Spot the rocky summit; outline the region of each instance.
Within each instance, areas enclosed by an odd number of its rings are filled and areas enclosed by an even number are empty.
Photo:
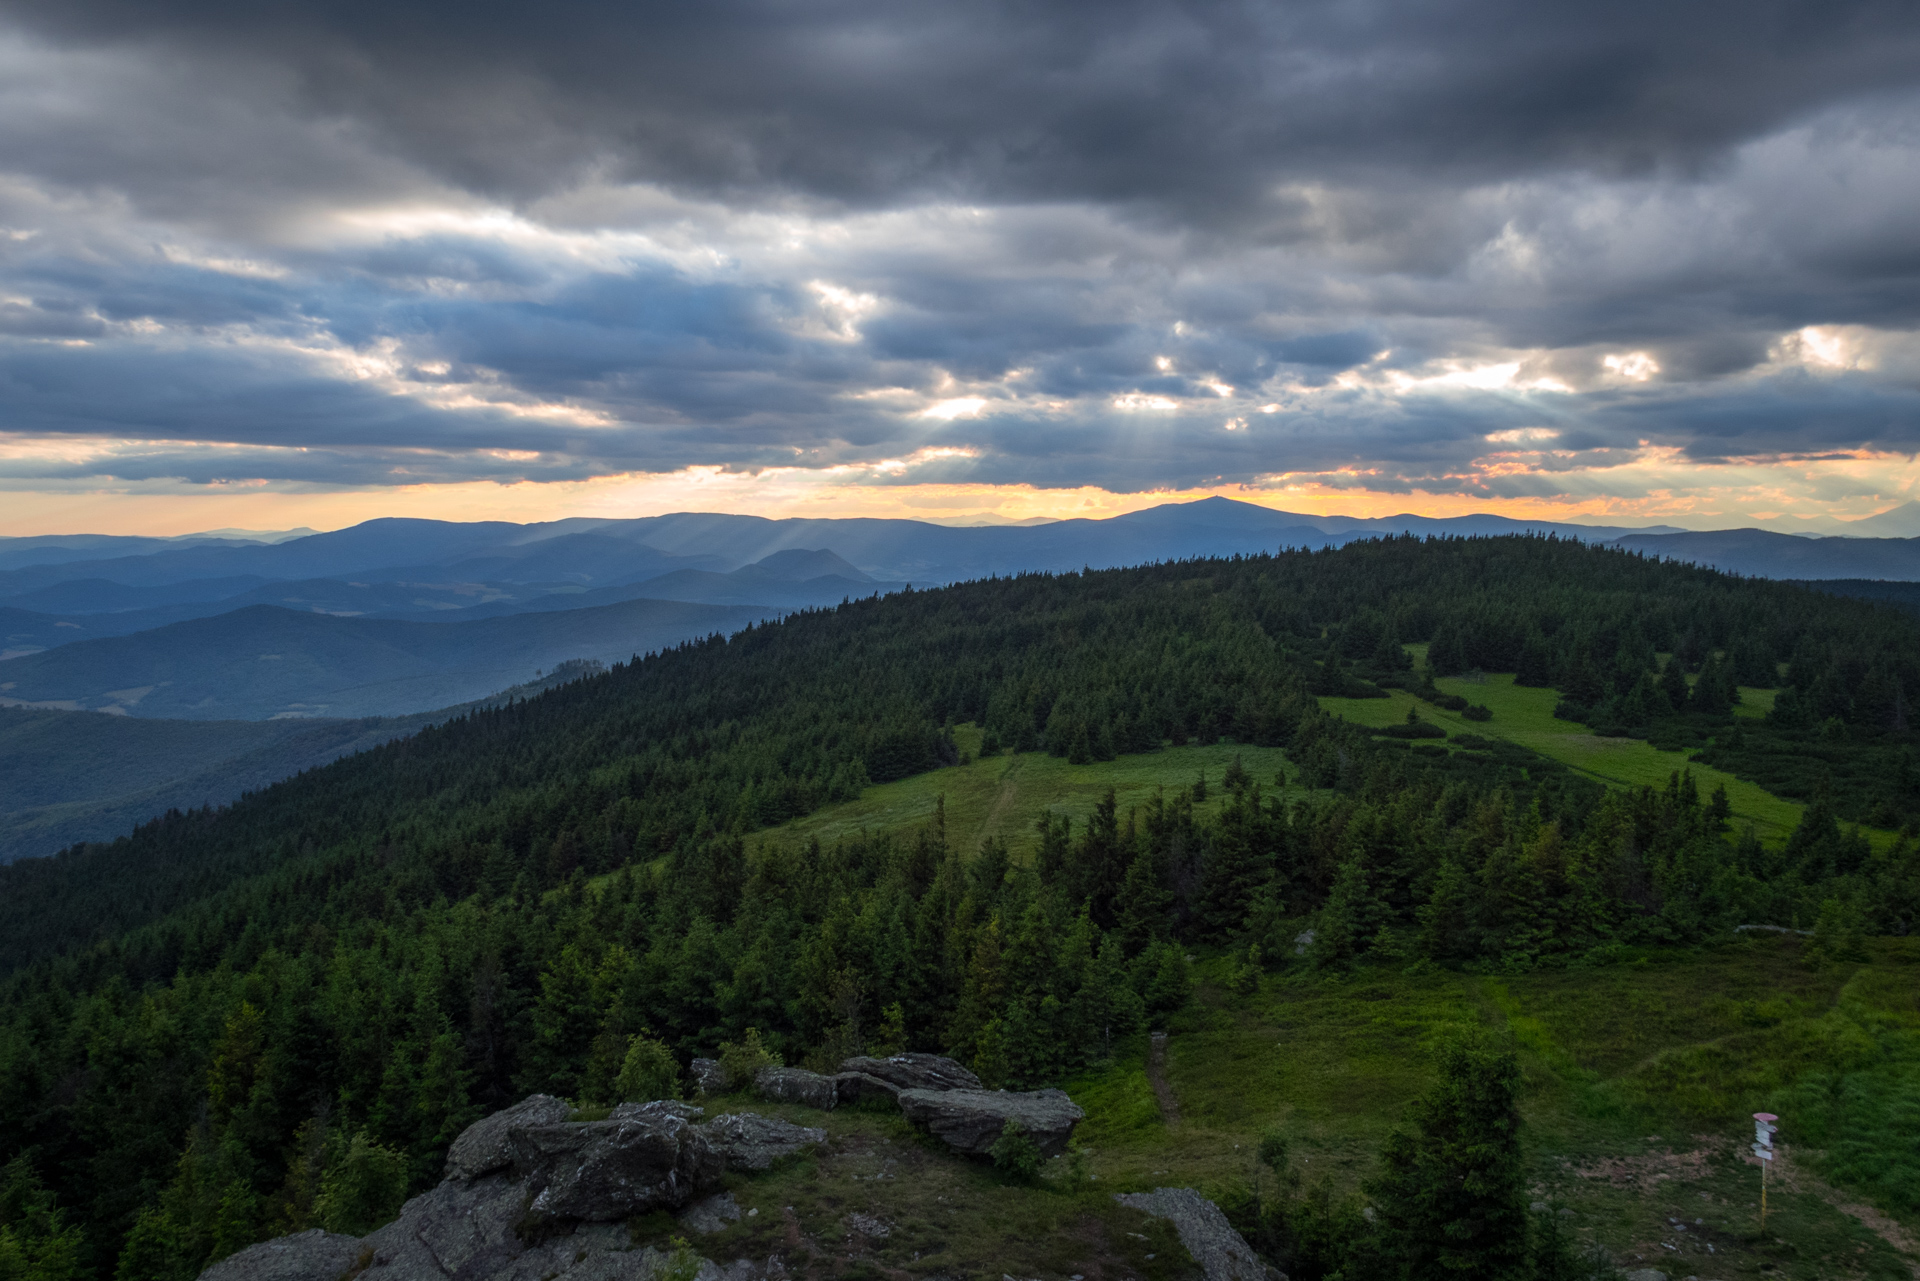
[[[726,1267],[634,1246],[625,1221],[656,1210],[681,1211],[716,1186],[725,1170],[764,1171],[777,1159],[824,1141],[825,1132],[750,1113],[729,1114],[696,1125],[702,1109],[674,1102],[623,1105],[605,1120],[572,1121],[567,1103],[537,1094],[468,1128],[450,1148],[445,1178],[438,1186],[404,1204],[398,1219],[361,1239],[313,1230],[257,1244],[208,1268],[201,1281],[336,1281],[345,1274],[396,1281],[532,1281],[561,1276],[589,1281],[680,1275],[684,1262],[704,1281],[762,1276],[765,1271],[744,1260]],[[694,1230],[715,1216],[709,1211]]]

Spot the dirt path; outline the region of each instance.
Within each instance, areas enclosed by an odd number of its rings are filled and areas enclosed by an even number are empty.
[[[987,839],[997,834],[999,828],[1006,814],[1012,807],[1018,795],[1017,775],[1020,762],[1017,756],[1010,760],[1007,770],[1003,775],[999,791],[985,816],[981,820],[971,845],[975,849]]]
[[[1777,1156],[1778,1172],[1786,1186],[1799,1190],[1804,1189],[1844,1214],[1852,1217],[1904,1255],[1916,1278],[1920,1277],[1920,1241],[1901,1224],[1874,1207],[1847,1200],[1845,1195],[1805,1167],[1794,1163],[1790,1148],[1782,1145]],[[1745,1158],[1746,1165],[1758,1165],[1753,1158]]]
[[[1167,1033],[1156,1032],[1151,1035],[1149,1056],[1147,1063],[1147,1075],[1166,1125],[1172,1127],[1179,1123],[1179,1110],[1177,1100],[1165,1075]]]

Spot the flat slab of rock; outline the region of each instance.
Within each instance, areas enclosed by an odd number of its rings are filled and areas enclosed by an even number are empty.
[[[606,1121],[517,1128],[508,1133],[516,1167],[530,1196],[529,1213],[544,1218],[610,1222],[658,1208],[677,1210],[723,1174],[725,1161],[699,1129],[676,1116],[653,1114]]]
[[[201,1281],[335,1281],[358,1261],[366,1248],[360,1239],[315,1229],[250,1246],[212,1265],[201,1274]]]
[[[897,1090],[916,1089],[941,1090],[965,1089],[980,1090],[983,1084],[976,1075],[954,1060],[942,1056],[919,1053],[908,1053],[881,1058],[865,1056],[850,1058],[840,1065],[840,1073],[858,1073],[889,1083]]]
[[[793,1103],[832,1111],[839,1101],[838,1089],[834,1078],[798,1068],[763,1068],[754,1079],[754,1091],[761,1097],[772,1101]]]
[[[778,1159],[795,1154],[812,1145],[824,1143],[827,1137],[825,1130],[801,1126],[784,1120],[751,1113],[734,1113],[721,1115],[700,1128],[707,1141],[723,1158],[728,1169],[765,1172]]]
[[[844,1106],[864,1101],[880,1101],[890,1104],[897,1103],[900,1087],[887,1081],[860,1072],[842,1071],[831,1076],[839,1104]]]
[[[679,1218],[680,1224],[695,1233],[710,1234],[722,1231],[742,1218],[742,1211],[732,1192],[724,1192],[701,1200],[688,1207]]]
[[[1273,1277],[1284,1281],[1284,1274],[1262,1261],[1231,1225],[1221,1210],[1212,1202],[1190,1188],[1160,1188],[1151,1192],[1114,1195],[1117,1202],[1172,1222],[1182,1243],[1209,1281],[1270,1281]]]
[[[950,1090],[902,1090],[897,1099],[908,1120],[929,1130],[957,1151],[972,1155],[988,1155],[995,1141],[1000,1138],[1009,1120],[1018,1120],[1044,1156],[1057,1156],[1065,1151],[1074,1129],[1085,1114],[1065,1092],[1055,1089],[1025,1092],[956,1089]]]
[[[698,1122],[705,1114],[704,1108],[677,1100],[658,1100],[642,1103],[622,1103],[612,1110],[609,1119],[618,1120],[657,1115],[673,1116],[688,1122]]]
[[[535,1094],[517,1104],[480,1120],[461,1133],[450,1146],[445,1171],[446,1177],[470,1180],[513,1164],[513,1155],[507,1139],[508,1132],[517,1127],[548,1125],[565,1122],[572,1113],[572,1107],[564,1101],[544,1094]]]

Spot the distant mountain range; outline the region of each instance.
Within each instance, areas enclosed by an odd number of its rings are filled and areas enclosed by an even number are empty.
[[[1161,506],[1105,520],[1076,519],[1029,526],[952,527],[907,520],[774,519],[698,512],[627,520],[581,518],[531,525],[380,519],[339,531],[268,542],[272,535],[174,540],[89,536],[0,539],[0,658],[13,659],[81,642],[133,635],[262,606],[317,616],[464,623],[524,614],[567,612],[643,600],[746,607],[775,612],[832,604],[847,597],[1025,571],[1060,571],[1304,546],[1317,547],[1388,534],[1472,536],[1531,531],[1602,542],[1754,576],[1920,580],[1920,538],[1808,538],[1749,529],[1711,533],[1522,521],[1497,516],[1356,518],[1311,516],[1217,498]],[[189,632],[216,652],[230,648],[214,629]],[[81,703],[98,692],[48,695]],[[508,646],[500,662],[518,662],[519,651]],[[1896,511],[1862,525],[1906,518]],[[621,616],[637,623],[644,610]]]
[[[0,859],[55,839],[96,839],[166,805],[232,798],[237,779],[254,785],[418,727],[444,711],[530,680],[573,658],[611,662],[790,612],[903,588],[1030,571],[1056,572],[1324,545],[1387,535],[1458,536],[1545,532],[1764,577],[1855,581],[1828,589],[1911,602],[1912,594],[1885,585],[1920,580],[1920,538],[1803,537],[1750,529],[1709,533],[1512,520],[1500,516],[1355,518],[1307,516],[1214,497],[1100,520],[956,527],[906,520],[787,519],[696,512],[625,520],[581,518],[531,525],[384,519],[329,533],[223,531],[173,540],[85,535],[0,539],[0,705],[26,709],[0,724],[0,766],[11,742],[19,760],[95,760],[92,769],[38,768],[33,799],[0,790]],[[1920,528],[1920,505],[1858,523],[1860,533]]]

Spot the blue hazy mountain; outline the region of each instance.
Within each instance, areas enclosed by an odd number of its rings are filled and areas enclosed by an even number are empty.
[[[731,632],[781,611],[757,607],[635,600],[587,609],[526,613],[454,623],[343,617],[260,605],[124,636],[83,641],[0,663],[0,700],[23,705],[152,717],[216,720],[394,715],[464,703],[518,683],[569,659],[622,660],[699,636]]]

